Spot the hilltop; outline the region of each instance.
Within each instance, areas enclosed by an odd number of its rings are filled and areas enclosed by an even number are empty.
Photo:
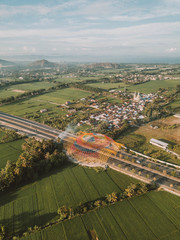
[[[15,63],[8,61],[0,59],[0,66],[4,66],[3,67],[7,66],[11,66],[15,65]]]
[[[58,66],[58,64],[51,62],[48,61],[44,59],[36,61],[35,61],[29,64],[30,67],[54,67]]]

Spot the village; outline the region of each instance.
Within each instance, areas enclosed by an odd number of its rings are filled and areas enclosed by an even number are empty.
[[[102,121],[107,124],[107,128],[110,130],[111,129],[116,129],[120,128],[125,120],[131,125],[133,125],[138,122],[142,121],[145,117],[143,114],[143,110],[144,110],[146,104],[151,102],[158,97],[158,96],[159,95],[150,93],[151,94],[144,94],[136,93],[136,92],[132,94],[128,93],[123,93],[123,97],[125,95],[132,96],[128,99],[124,100],[122,104],[118,103],[114,104],[108,101],[103,101],[103,102],[96,100],[98,99],[93,98],[89,100],[89,108],[93,108],[99,110],[98,112],[94,113],[92,113],[88,119],[80,121],[77,126],[81,126],[85,124],[88,125],[94,125],[94,126],[98,125],[98,123]],[[84,97],[81,101],[85,101]],[[117,91],[120,92],[121,94],[121,91]]]

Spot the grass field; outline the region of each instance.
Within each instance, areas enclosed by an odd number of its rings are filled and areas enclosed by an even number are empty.
[[[31,98],[31,99],[21,101],[14,103],[1,106],[0,107],[0,111],[11,114],[19,116],[22,116],[34,114],[37,112],[39,113],[41,109],[46,109],[49,111],[47,112],[42,114],[42,116],[45,115],[52,113],[61,114],[65,113],[61,110],[62,109],[55,104],[49,103],[47,101],[35,100],[35,98]]]
[[[71,101],[80,99],[88,96],[92,94],[91,93],[79,89],[67,88],[65,89],[63,89],[55,91],[50,93],[44,94],[34,98],[34,101],[39,101],[39,100],[48,102],[52,102],[56,103],[61,104],[65,103],[67,101]]]
[[[12,142],[6,143],[0,143],[0,169],[4,167],[5,167],[7,160],[10,160],[11,162],[15,162],[18,158],[21,153],[21,146],[24,141],[22,138],[21,140],[17,140]]]
[[[174,79],[172,80],[162,80],[150,81],[142,84],[134,85],[128,85],[124,83],[99,83],[87,84],[90,86],[105,89],[113,89],[117,88],[117,89],[122,91],[124,88],[125,86],[127,90],[133,92],[138,91],[144,93],[158,92],[156,91],[160,88],[172,88],[179,84],[179,79],[175,80]]]
[[[180,99],[176,100],[172,103],[168,105],[171,106],[174,112],[176,113],[180,113]]]
[[[42,82],[26,83],[14,85],[7,89],[10,91],[13,91],[15,89],[23,90],[25,91],[29,91],[41,89],[47,89],[51,87],[55,86],[55,84],[51,82],[42,81]]]
[[[11,96],[15,96],[19,95],[23,93],[23,91],[29,91],[41,89],[47,89],[56,85],[53,83],[42,81],[44,82],[40,82],[28,83],[12,85],[11,87],[4,88],[0,90],[0,99],[6,98]],[[18,92],[18,90],[22,90],[22,92]]]
[[[89,86],[97,88],[106,89],[106,90],[111,89],[116,89],[116,88],[120,90],[124,90],[124,87],[126,87],[130,86],[122,82],[119,83],[96,83],[86,84]]]
[[[53,240],[59,239],[64,240],[81,240],[79,239],[89,240],[88,231],[95,230],[99,239],[114,240],[118,239],[125,240],[172,240],[178,240],[180,236],[180,217],[179,198],[168,193],[164,192],[152,192],[145,195],[120,202],[111,206],[97,209],[84,215],[84,216],[75,218],[53,226],[31,235],[28,237],[22,239],[41,239],[48,240],[53,238]]]
[[[105,172],[97,173],[92,169],[85,168],[71,164],[61,170],[56,171],[49,176],[44,177],[40,180],[25,186],[16,191],[8,193],[0,193],[0,224],[3,222],[8,228],[10,232],[24,230],[31,226],[38,225],[42,225],[57,218],[57,208],[63,205],[72,206],[76,206],[81,202],[85,202],[94,200],[114,191],[119,192],[132,182],[138,182],[136,180],[112,170]]]
[[[28,227],[36,225],[40,226],[57,218],[57,208],[63,205],[71,206],[75,206],[81,202],[91,201],[114,191],[119,192],[123,190],[132,182],[138,182],[136,180],[112,170],[108,170],[105,172],[97,173],[92,169],[85,168],[71,164],[58,171],[53,172],[50,176],[46,176],[40,180],[23,187],[16,191],[7,193],[1,193],[0,198],[0,224],[3,223],[8,227],[10,233],[14,232],[25,231]],[[70,240],[89,239],[88,231],[94,229],[100,239],[120,239],[137,240],[151,239],[174,240],[179,239],[180,233],[180,217],[179,198],[166,192],[150,192],[150,193],[121,202],[115,204],[107,207],[97,209],[86,214],[53,226],[36,233],[32,234],[28,237],[23,239],[59,239]]]
[[[25,115],[38,113],[42,109],[47,109],[48,111],[47,113],[43,113],[42,116],[44,116],[48,114],[56,114],[61,116],[62,115],[66,114],[66,111],[62,110],[62,108],[57,105],[63,104],[67,101],[71,101],[80,99],[91,95],[91,93],[82,90],[70,88],[66,88],[66,89],[57,90],[50,93],[45,94],[25,100],[20,101],[15,103],[0,106],[0,111],[7,113],[13,114],[19,116],[25,116]]]
[[[179,79],[175,80],[174,79],[172,80],[163,80],[149,81],[149,82],[137,85],[133,85],[127,88],[128,90],[132,92],[137,91],[144,93],[158,92],[156,91],[160,88],[170,88],[170,89],[175,87],[177,87],[175,86],[179,84]]]
[[[93,77],[93,76],[88,77],[90,76],[82,77],[83,76],[79,77],[81,76],[77,77],[71,77],[67,75],[65,75],[63,76],[54,80],[58,81],[56,82],[67,83],[71,83],[80,82],[88,80],[99,80],[99,78],[102,78],[98,76],[96,76]]]
[[[14,103],[1,106],[0,107],[0,111],[20,116],[24,116],[26,114],[33,114],[40,111],[40,109],[48,109],[48,113],[53,113],[51,112],[58,114],[65,114],[57,105],[65,103],[67,101],[71,101],[86,97],[92,94],[90,93],[82,90],[70,88],[66,88],[66,89],[57,90],[50,93],[44,94],[27,100],[21,101]]]
[[[14,97],[21,94],[21,93],[10,91],[12,90],[4,89],[0,89],[0,100],[4,98],[8,98],[9,97],[14,96]]]

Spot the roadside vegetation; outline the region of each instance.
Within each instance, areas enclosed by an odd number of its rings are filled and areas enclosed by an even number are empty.
[[[61,166],[66,161],[67,157],[62,151],[62,145],[51,141],[47,141],[43,140],[41,143],[33,138],[28,138],[22,146],[23,151],[17,160],[16,163],[12,163],[8,160],[5,167],[1,169],[0,174],[0,191],[4,191],[6,189],[10,187],[17,187],[22,184],[26,182],[31,181],[36,179],[45,172],[49,172],[53,168]]]
[[[5,143],[13,141],[20,139],[22,139],[22,136],[19,134],[14,130],[6,129],[1,129],[0,127],[0,143]]]

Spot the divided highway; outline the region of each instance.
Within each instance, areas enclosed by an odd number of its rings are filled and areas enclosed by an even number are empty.
[[[180,190],[179,192],[180,182],[180,170],[176,169],[157,163],[127,153],[123,151],[119,151],[117,155],[113,157],[109,154],[109,159],[107,165],[112,168],[142,180],[143,181],[150,181],[154,179],[158,184],[166,190],[171,192],[180,196]],[[52,139],[56,140],[59,135],[63,137],[65,141],[68,141],[68,138],[64,138],[65,136],[76,137],[75,135],[41,124],[30,120],[28,120],[15,116],[1,112],[0,113],[0,126],[14,129],[29,136],[33,136],[40,139]],[[176,177],[169,175],[175,170],[176,172]],[[106,154],[102,152],[101,154]],[[128,160],[125,159],[128,157]],[[151,164],[151,167],[148,165]]]
[[[33,121],[24,119],[16,116],[12,116],[12,115],[0,112],[0,126],[5,127],[12,128],[22,133],[26,134],[30,136],[34,136],[38,138],[47,139],[56,139],[62,131],[55,129],[46,125],[41,124]]]

